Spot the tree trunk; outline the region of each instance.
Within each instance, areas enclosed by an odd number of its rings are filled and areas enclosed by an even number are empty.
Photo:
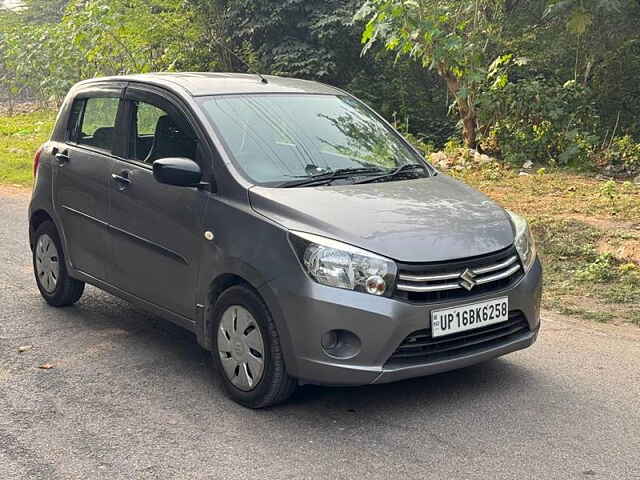
[[[463,140],[466,147],[468,148],[477,149],[477,116],[474,105],[470,103],[468,98],[461,98],[457,97],[456,101],[463,128]]]
[[[475,149],[477,146],[477,121],[476,116],[474,110],[467,115],[467,116],[463,118],[463,139],[466,147]]]
[[[454,97],[459,117],[463,125],[463,140],[466,148],[477,148],[477,116],[473,104],[470,104],[468,98],[464,98],[460,97],[460,91],[462,88],[461,80],[454,74],[442,63],[438,68],[438,73],[446,82],[448,90]]]

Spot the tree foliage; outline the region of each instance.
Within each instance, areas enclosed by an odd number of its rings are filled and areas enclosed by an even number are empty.
[[[67,8],[63,20],[63,27],[69,39],[78,52],[82,52],[88,69],[94,70],[93,75],[116,74],[135,72],[145,73],[152,71],[187,69],[193,66],[189,60],[193,52],[192,47],[199,33],[192,12],[184,9],[182,4],[173,0],[73,0]]]
[[[27,92],[39,98],[61,98],[72,84],[84,78],[107,75],[196,68],[194,46],[200,32],[200,26],[190,9],[184,10],[184,3],[171,0],[72,0],[68,2],[57,1],[40,11],[42,0],[31,0],[25,10],[4,13],[0,18],[0,34],[3,46],[1,56],[0,81],[9,94],[18,96]]]
[[[253,71],[318,80],[352,91],[425,147],[443,145],[449,137],[460,135],[466,143],[517,163],[527,159],[567,165],[617,165],[628,170],[639,164],[640,118],[640,1],[636,0],[83,0],[25,0],[22,10],[0,10],[0,100],[27,98],[59,101],[72,84],[87,77],[137,72],[201,70]]]
[[[335,83],[342,83],[352,75],[352,71],[357,68],[358,51],[356,47],[359,32],[351,25],[351,20],[360,3],[360,0],[282,0],[278,1],[230,0],[227,5],[230,44],[241,44],[246,41],[255,49],[261,66],[266,67],[273,74],[302,77]]]
[[[387,49],[396,51],[398,55],[407,55],[418,61],[422,66],[436,71],[445,82],[452,96],[463,127],[463,136],[467,146],[476,147],[477,114],[476,109],[478,97],[490,62],[490,42],[499,35],[502,12],[502,2],[495,0],[453,0],[449,1],[431,0],[369,0],[363,6],[355,18],[368,20],[362,38],[365,54],[376,41],[382,41]]]

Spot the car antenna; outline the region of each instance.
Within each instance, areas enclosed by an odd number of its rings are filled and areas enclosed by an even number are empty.
[[[220,41],[216,39],[216,43],[217,43],[223,48],[233,55],[237,59],[246,66],[248,71],[258,76],[262,84],[269,84],[268,80],[260,73],[257,71],[242,58],[238,55],[229,47]]]

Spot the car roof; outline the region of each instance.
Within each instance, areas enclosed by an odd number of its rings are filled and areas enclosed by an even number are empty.
[[[312,81],[267,75],[262,76],[267,80],[267,84],[261,81],[261,77],[255,74],[226,73],[184,72],[182,73],[153,73],[95,78],[82,82],[77,86],[89,86],[94,83],[115,82],[135,82],[156,85],[171,89],[180,88],[192,96],[224,95],[233,94],[262,93],[297,93],[320,94],[335,94],[344,93],[337,89],[321,83]]]

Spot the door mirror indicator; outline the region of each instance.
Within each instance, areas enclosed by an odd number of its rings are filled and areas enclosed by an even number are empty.
[[[154,177],[159,183],[177,186],[188,187],[200,187],[202,179],[202,172],[198,164],[191,159],[175,157],[159,159],[153,162],[153,173]]]

